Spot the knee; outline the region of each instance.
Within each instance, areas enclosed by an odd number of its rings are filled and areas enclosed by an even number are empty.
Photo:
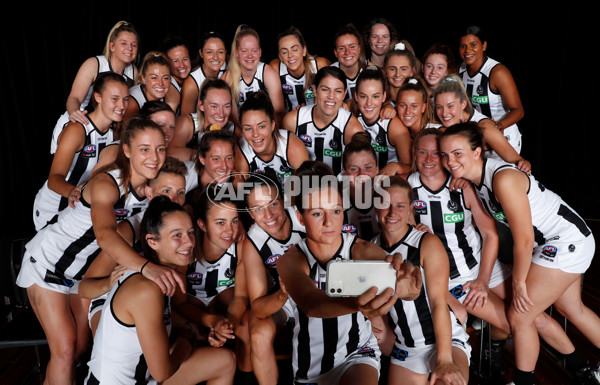
[[[529,313],[521,313],[516,311],[512,305],[508,310],[507,315],[508,320],[510,328],[513,332],[529,325],[533,326],[534,321]],[[540,318],[539,316],[534,319]]]
[[[59,340],[55,341],[50,344],[50,350],[51,356],[53,360],[57,360],[63,363],[68,364],[74,364],[77,358],[77,343],[75,338],[71,338],[67,336],[62,336]]]
[[[275,331],[267,322],[263,321],[258,321],[260,322],[253,323],[250,329],[250,338],[251,344],[253,351],[261,351],[272,346],[274,339],[275,335]]]

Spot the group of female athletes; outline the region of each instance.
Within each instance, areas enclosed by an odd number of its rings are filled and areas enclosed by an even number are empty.
[[[480,27],[468,27],[458,41],[461,64],[456,66],[451,47],[435,44],[420,57],[386,19],[375,19],[361,31],[347,24],[333,37],[335,61],[309,54],[302,32],[292,26],[277,37],[277,59],[262,61],[260,37],[252,27],[240,24],[229,47],[218,32],[206,33],[199,48],[200,63],[192,65],[192,51],[184,40],[172,37],[137,61],[139,36],[131,22],[118,22],[109,33],[103,54],[85,60],[76,75],[63,113],[53,130],[49,177],[35,197],[33,217],[37,233],[27,245],[17,283],[26,288],[33,308],[47,336],[50,352],[46,373],[47,384],[75,384],[77,363],[89,356],[84,384],[188,384],[281,384],[273,341],[288,327],[291,332],[293,382],[313,384],[398,384],[468,384],[471,350],[465,325],[475,318],[491,324],[492,357],[500,360],[503,341],[513,339],[515,360],[513,383],[531,385],[542,339],[565,357],[566,367],[580,384],[599,384],[599,375],[580,355],[562,327],[544,311],[552,305],[600,349],[600,317],[581,302],[581,280],[595,253],[594,238],[584,219],[530,173],[536,167],[521,156],[521,134],[517,124],[525,114],[515,83],[508,68],[486,55],[487,41]],[[327,265],[331,260],[382,260],[396,271],[396,287],[379,292],[374,287],[357,297],[335,297],[327,295]],[[512,258],[500,262],[498,252],[501,242],[513,242]]]

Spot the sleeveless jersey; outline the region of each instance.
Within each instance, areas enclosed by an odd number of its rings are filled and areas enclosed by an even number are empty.
[[[290,301],[294,310],[293,350],[292,361],[294,374],[296,379],[306,379],[315,377],[323,374],[343,363],[348,356],[367,349],[374,354],[380,354],[376,339],[371,328],[371,324],[361,312],[354,313],[332,318],[315,318],[309,317],[296,305],[294,301]],[[304,255],[310,269],[310,277],[321,291],[326,289],[326,267],[320,264],[308,247],[305,238],[296,245]],[[355,235],[347,234],[342,234],[342,244],[333,259],[351,259],[351,249],[357,239]]]
[[[529,202],[536,246],[545,245],[549,240],[559,239],[563,241],[581,239],[590,235],[591,231],[586,224],[584,220],[555,193],[547,188],[535,179],[533,175],[526,174],[529,180],[529,188],[527,194]],[[513,169],[519,171],[513,164],[493,159],[484,159],[481,181],[479,185],[474,184],[475,189],[481,200],[486,211],[499,222],[510,227],[500,204],[495,198],[493,187],[493,181],[496,173],[506,169]]]
[[[367,208],[359,208],[353,204],[344,210],[344,224],[342,230],[343,233],[355,234],[360,238],[369,241],[382,230],[381,228],[376,215],[375,210],[373,205]]]
[[[390,255],[397,253],[401,253],[405,261],[409,261],[415,265],[420,267],[423,280],[423,285],[419,297],[413,301],[397,300],[395,304],[390,310],[388,314],[388,319],[395,336],[395,347],[410,347],[408,348],[435,344],[433,320],[426,290],[425,274],[422,265],[421,267],[420,247],[423,237],[427,233],[416,230],[412,225],[406,235],[397,243],[389,247],[384,246],[380,235],[373,239],[373,243],[379,245]]]
[[[139,272],[133,271],[127,271],[112,288],[108,295],[106,303],[110,310],[102,312],[95,336],[90,361],[88,362],[89,372],[85,385],[106,384],[121,384],[125,385],[150,384],[156,384],[156,380],[152,379],[138,338],[136,326],[125,323],[116,317],[113,308],[113,298],[125,281]],[[170,334],[171,326],[171,314],[170,297],[164,296],[165,300],[163,318],[168,335]]]
[[[346,100],[352,99],[356,87],[356,83],[360,74],[363,71],[360,67],[358,72],[354,78],[350,78],[346,76],[346,81],[347,91],[345,99]],[[330,65],[334,67],[340,68],[339,62],[335,62]]]
[[[279,67],[279,75],[282,86],[286,112],[289,112],[299,106],[306,105],[310,105],[314,104],[314,94],[313,85],[311,85],[305,89],[306,78],[305,74],[298,78],[294,77],[288,70],[287,66],[282,62],[280,60]],[[318,70],[317,63],[315,59],[311,57],[310,62],[316,74]]]
[[[250,83],[246,83],[242,76],[240,76],[239,85],[239,98],[238,107],[242,105],[245,100],[253,93],[261,91],[268,93],[264,80],[265,62],[259,62],[256,71],[252,80]]]
[[[130,99],[136,102],[139,108],[141,109],[148,100],[145,90],[142,84],[138,84],[130,88]],[[164,97],[159,100],[162,101],[166,101]]]
[[[283,187],[286,178],[292,174],[294,170],[291,166],[288,161],[289,135],[293,133],[284,129],[279,129],[279,136],[277,137],[276,152],[271,158],[267,160],[261,158],[254,150],[244,137],[239,139],[239,147],[249,168],[249,172],[262,173],[269,170],[276,174]]]
[[[82,195],[79,201],[75,203],[75,208],[68,206],[58,214],[56,222],[47,225],[38,232],[26,246],[26,258],[32,258],[47,270],[47,278],[48,282],[71,285],[73,280],[80,281],[89,266],[100,252],[95,235],[90,212],[91,206],[83,197],[84,186],[82,190]],[[146,197],[139,197],[130,185],[127,194],[121,185],[120,170],[116,169],[107,172],[119,190],[119,198],[114,207],[114,212],[117,223],[128,217],[144,210],[148,203]]]
[[[266,269],[269,273],[271,280],[269,287],[269,292],[274,292],[280,289],[279,276],[276,267],[278,259],[292,246],[296,244],[306,236],[305,229],[300,223],[297,218],[296,211],[296,207],[292,206],[287,208],[285,212],[291,224],[291,232],[287,239],[277,239],[270,235],[263,229],[255,223],[249,229],[246,236],[254,247],[264,263]]]
[[[78,186],[88,180],[94,167],[97,163],[100,152],[108,145],[112,144],[114,140],[112,128],[110,128],[104,133],[100,132],[96,127],[94,123],[88,116],[89,123],[82,126],[85,133],[85,140],[82,149],[75,154],[65,180],[70,184],[74,186]],[[63,197],[48,187],[48,181],[46,181],[35,197],[34,206],[34,221],[37,231],[68,205],[68,198]]]
[[[449,190],[451,176],[449,176],[443,186],[437,191],[433,191],[423,184],[419,172],[410,175],[407,179],[413,190],[414,202],[414,215],[416,223],[424,223],[442,242],[448,255],[450,264],[450,272],[449,289],[470,280],[473,274],[477,274],[482,244],[481,236],[473,223],[472,213],[466,206],[462,190]]]
[[[508,131],[505,129],[503,134],[506,139],[517,152],[518,153],[520,152],[521,142],[521,135],[519,131],[513,132]],[[469,118],[469,122],[470,121],[478,123],[483,120],[490,118],[484,115],[477,110],[473,110],[473,112]],[[502,160],[502,158],[494,151],[489,148],[486,152],[486,156],[495,159]]]
[[[301,107],[298,111],[295,134],[304,142],[309,154],[310,160],[316,160],[325,162],[333,169],[334,175],[338,175],[342,170],[342,153],[345,147],[344,142],[344,131],[352,115],[350,112],[342,108],[339,109],[337,117],[327,126],[322,128],[317,127],[313,120],[313,106],[309,106]]]
[[[201,88],[204,82],[208,77],[206,75],[203,70],[202,65],[199,66],[199,67],[192,71],[190,73],[191,78],[193,79],[198,89],[198,95],[200,95]],[[227,68],[227,62],[224,62],[224,63],[219,70],[218,75],[217,73],[217,78],[221,78]]]
[[[379,167],[382,168],[390,162],[399,162],[395,146],[390,143],[388,129],[391,119],[386,119],[382,121],[378,118],[374,124],[369,125],[365,122],[363,117],[359,115],[358,119],[365,130],[371,137],[371,143],[377,155],[377,159]]]
[[[226,289],[235,285],[235,274],[238,262],[237,247],[237,243],[234,242],[217,260],[212,262],[202,259],[193,263],[188,267],[187,274],[187,294],[192,295],[199,299],[207,306],[214,298],[217,295]]]
[[[502,120],[510,111],[506,105],[500,93],[491,90],[490,85],[490,78],[492,70],[501,63],[493,59],[486,57],[482,67],[472,76],[469,75],[467,68],[466,63],[462,63],[459,70],[459,75],[462,80],[467,93],[475,109],[485,115],[492,118],[496,121]],[[504,134],[516,150],[520,153],[520,141],[521,135],[517,125],[514,124],[504,129]],[[519,142],[518,148],[513,144],[517,137]]]
[[[69,121],[69,115],[66,110],[59,118],[54,128],[51,141],[50,153],[54,155],[58,144],[58,138],[64,127]],[[106,72],[114,72],[107,58],[102,55],[97,55],[96,59],[98,63],[98,70],[96,77],[100,74]],[[134,83],[134,70],[135,68],[133,64],[128,64],[124,70],[123,76],[130,88]],[[80,107],[81,110],[86,110],[91,98],[93,91],[93,85],[91,85],[85,98]]]

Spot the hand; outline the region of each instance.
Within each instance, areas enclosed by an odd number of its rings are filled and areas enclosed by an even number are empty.
[[[450,181],[449,189],[452,191],[459,189],[465,189],[471,182],[466,179],[462,178],[452,178],[451,183]]]
[[[467,382],[463,376],[459,369],[454,363],[450,361],[451,362],[438,363],[436,367],[431,376],[430,383],[436,385],[440,384],[451,385],[467,385]]]
[[[278,292],[279,293],[278,295],[281,300],[287,300],[289,297],[289,295],[281,279],[281,277],[279,277],[279,280],[280,288]]]
[[[208,338],[210,345],[214,347],[220,347],[224,345],[229,339],[235,339],[234,330],[233,324],[228,319],[224,317],[220,317],[215,323],[211,329]]]
[[[81,196],[81,189],[83,185],[75,186],[69,191],[68,196],[68,203],[70,207],[75,208],[75,202],[78,202]]]
[[[397,300],[397,296],[391,288],[384,290],[381,294],[377,295],[378,287],[373,287],[357,298],[358,304],[358,308],[365,317],[370,318],[378,317],[388,313],[391,308]]]
[[[380,120],[382,121],[386,119],[390,119],[394,118],[397,114],[397,112],[395,108],[390,104],[387,104],[383,105],[380,111]]]
[[[464,292],[465,291],[469,290],[467,295],[463,303],[465,307],[475,309],[479,306],[483,307],[486,304],[488,296],[489,290],[489,286],[480,280],[468,281],[463,287]]]
[[[69,115],[69,120],[72,122],[78,122],[85,125],[89,123],[89,122],[86,115],[88,111],[86,110],[77,110],[70,114]]]
[[[123,275],[128,269],[125,267],[117,264],[111,273],[109,281],[110,282],[110,286],[109,291],[116,282],[117,284],[118,279],[123,276]]]
[[[151,280],[158,285],[163,293],[168,296],[173,296],[178,286],[185,295],[186,291],[186,283],[180,274],[174,269],[156,264],[151,262],[145,266],[142,272],[143,276]]]
[[[433,233],[426,224],[420,223],[416,225],[415,224],[415,228],[420,231],[432,233],[433,235]]]
[[[400,253],[397,253],[392,256],[386,257],[386,261],[391,261],[394,268],[398,271],[396,283],[396,296],[401,299],[408,301],[412,301],[420,296],[422,288],[422,277],[420,268],[409,262],[399,262],[403,259]]]
[[[513,281],[513,296],[512,305],[517,312],[522,313],[528,312],[530,306],[533,307],[534,303],[529,299],[525,282],[518,283],[520,282]]]
[[[524,159],[520,159],[516,164],[516,165],[519,170],[528,174],[531,174],[531,166],[530,162]]]
[[[397,162],[390,162],[382,168],[379,172],[378,176],[384,175],[387,176],[393,176],[399,174],[400,168],[400,164]]]

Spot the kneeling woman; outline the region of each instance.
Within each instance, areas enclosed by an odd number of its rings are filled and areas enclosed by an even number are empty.
[[[313,175],[303,180],[301,193],[296,201],[298,219],[305,227],[307,236],[278,259],[277,268],[281,281],[291,296],[295,319],[292,362],[295,381],[299,383],[334,384],[378,384],[380,364],[380,351],[367,316],[380,316],[386,313],[398,298],[415,298],[420,291],[420,273],[412,264],[399,264],[399,258],[394,258],[394,267],[399,270],[395,294],[389,288],[377,297],[375,287],[357,298],[339,298],[329,297],[324,290],[326,286],[326,264],[333,259],[391,259],[381,248],[369,242],[359,239],[354,235],[341,233],[344,217],[341,197],[335,177],[331,175]]]
[[[375,208],[383,231],[372,241],[381,246],[388,254],[401,253],[406,261],[420,267],[423,275],[423,288],[418,298],[411,302],[397,301],[388,314],[388,319],[395,335],[395,342],[392,351],[388,379],[388,384],[396,384],[401,382],[409,384],[426,384],[431,371],[431,384],[435,384],[438,378],[445,383],[467,384],[469,372],[470,347],[465,327],[461,325],[448,307],[447,297],[449,270],[449,261],[443,245],[437,237],[431,234],[417,230],[408,223],[412,205],[412,190],[408,182],[401,177],[395,176],[389,179],[389,187],[385,187],[381,207]]]
[[[106,302],[111,311],[103,311],[94,342],[86,384],[132,384],[152,380],[165,384],[196,384],[202,381],[212,384],[229,384],[233,381],[235,366],[235,357],[229,350],[210,347],[194,348],[185,340],[179,338],[171,347],[169,340],[171,317],[170,297],[165,296],[158,286],[138,272],[130,269],[112,288]],[[182,207],[161,195],[153,200],[146,211],[142,223],[142,244],[148,261],[175,269],[185,268],[189,264],[195,242],[194,228],[190,217]]]

